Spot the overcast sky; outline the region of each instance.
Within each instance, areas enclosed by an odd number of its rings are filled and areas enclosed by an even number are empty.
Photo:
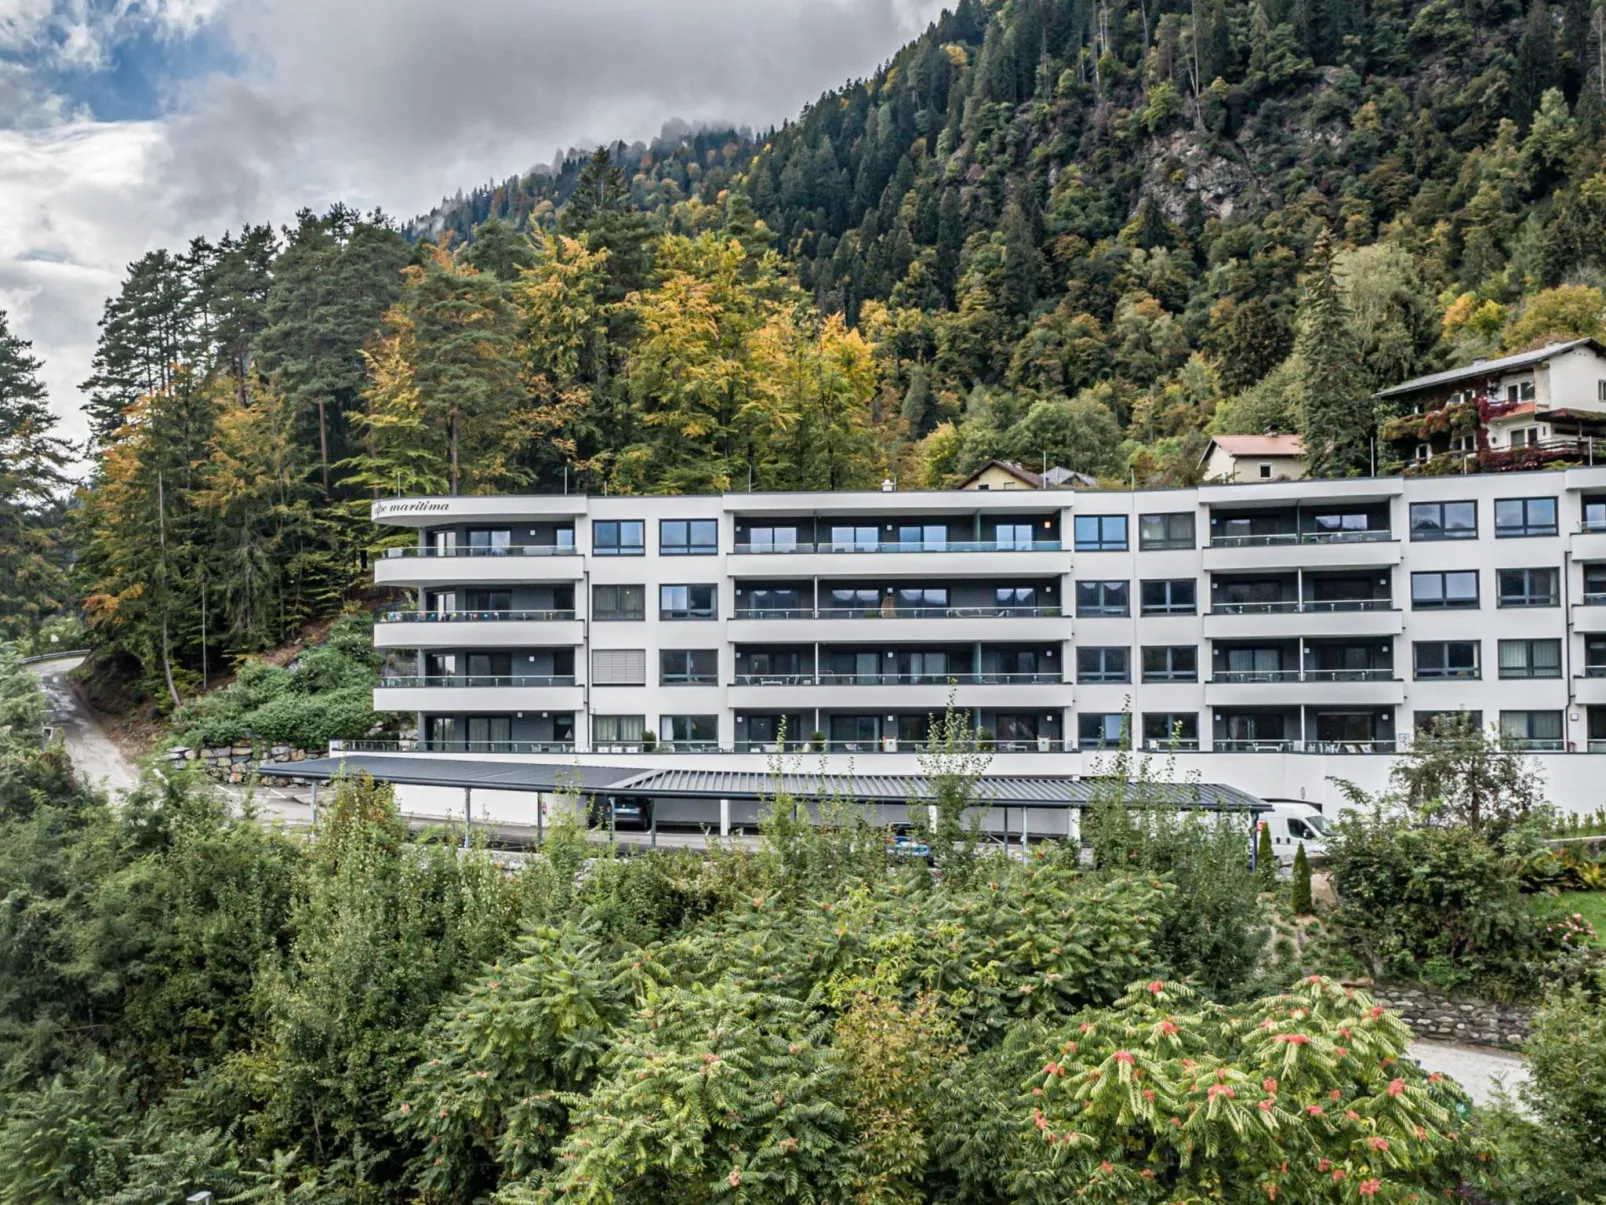
[[[442,196],[551,161],[556,148],[650,138],[671,118],[762,126],[785,119],[829,87],[867,73],[936,16],[942,0],[0,0],[0,301],[15,332],[33,342],[67,435],[82,438],[78,385],[87,375],[102,304],[116,289],[128,262],[159,246],[179,249],[194,235],[216,236],[247,221],[283,223],[302,205],[322,209],[335,200],[408,218],[431,208]]]

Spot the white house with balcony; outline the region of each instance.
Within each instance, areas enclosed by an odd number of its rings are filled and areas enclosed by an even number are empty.
[[[376,523],[414,530],[417,540],[378,559],[375,579],[399,598],[374,627],[385,664],[375,706],[414,716],[417,734],[402,755],[763,771],[778,750],[865,773],[914,774],[933,719],[952,704],[989,738],[997,772],[1021,776],[1092,774],[1125,742],[1174,758],[1176,771],[1266,798],[1337,802],[1336,778],[1381,789],[1394,751],[1438,714],[1464,711],[1540,762],[1561,805],[1595,809],[1606,750],[1606,467],[1543,472],[1226,484],[1152,491],[978,491],[736,494],[693,497],[464,497],[375,501]]]
[[[1606,455],[1606,347],[1592,339],[1577,339],[1497,359],[1484,360],[1411,380],[1377,392],[1375,398],[1397,412],[1382,425],[1383,437],[1412,470],[1500,470],[1534,468],[1563,461],[1594,465],[1597,446]]]

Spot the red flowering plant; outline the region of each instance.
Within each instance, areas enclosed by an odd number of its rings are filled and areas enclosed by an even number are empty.
[[[1168,1202],[1197,1199],[1224,1202],[1425,1202],[1459,1186],[1478,1155],[1459,1118],[1467,1100],[1451,1082],[1425,1073],[1404,1054],[1412,1035],[1403,1022],[1362,994],[1314,976],[1280,995],[1235,1008],[1207,1003],[1181,984],[1139,983],[1112,1009],[1069,1028],[1026,1086],[1026,1134],[1011,1187],[1022,1201]]]

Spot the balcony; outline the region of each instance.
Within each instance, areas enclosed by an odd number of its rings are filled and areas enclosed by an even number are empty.
[[[917,576],[923,578],[1064,573],[1069,566],[1070,554],[1062,540],[1040,540],[856,541],[795,542],[787,545],[736,543],[731,551],[741,561],[730,570],[744,577],[806,577],[854,574],[883,574],[890,577]]]
[[[967,707],[1009,704],[1026,708],[1063,707],[1070,702],[1070,686],[1058,670],[1032,673],[966,672],[939,674],[884,672],[804,672],[792,674],[738,673],[731,682],[730,705],[741,710],[781,708],[798,703],[797,691],[806,688],[818,695],[808,701],[811,706],[841,707],[848,705],[870,709],[924,706],[935,712],[943,711],[951,696],[957,705]]]
[[[466,583],[477,585],[513,584],[552,581],[579,581],[583,572],[583,561],[572,546],[548,545],[521,545],[498,547],[472,547],[464,545],[450,548],[410,547],[389,549],[374,562],[375,584],[403,586],[448,586]]]
[[[1580,705],[1598,706],[1606,706],[1606,666],[1586,665],[1582,676],[1573,679],[1573,699]]]
[[[1569,552],[1573,560],[1587,562],[1606,562],[1606,524],[1583,522],[1569,538]]]
[[[1202,552],[1203,569],[1211,572],[1244,571],[1268,571],[1282,569],[1372,568],[1398,565],[1402,558],[1399,542],[1389,530],[1366,530],[1362,531],[1300,532],[1214,537]]]
[[[1404,682],[1390,669],[1338,670],[1289,670],[1223,671],[1212,675],[1206,683],[1205,698],[1209,706],[1293,706],[1302,704],[1328,706],[1364,705],[1379,706],[1398,705],[1404,702]]]
[[[583,693],[574,676],[478,676],[454,675],[447,676],[382,677],[374,694],[374,709],[381,711],[401,711],[503,712],[529,709],[575,711],[583,707]]]
[[[1210,639],[1297,638],[1392,636],[1403,633],[1403,616],[1390,599],[1355,599],[1351,600],[1314,600],[1265,603],[1221,604],[1212,607],[1203,618],[1204,635]]]
[[[923,641],[973,641],[979,637],[975,620],[1008,620],[1010,640],[1063,641],[1071,628],[1059,606],[950,606],[886,608],[878,607],[803,607],[787,609],[737,609],[731,622],[744,625],[731,633],[733,639],[757,642],[878,642],[898,634],[898,625],[905,621],[914,626],[904,636]]]
[[[1273,740],[1233,740],[1219,739],[1213,742],[1211,752],[1230,753],[1265,753],[1319,755],[1359,755],[1394,754],[1399,747],[1397,741],[1389,739],[1358,741],[1334,741],[1289,739]]]
[[[577,646],[583,641],[583,627],[573,609],[520,611],[392,611],[377,616],[374,634],[375,648],[455,648]]]
[[[1594,593],[1585,593],[1580,602],[1572,607],[1572,626],[1575,631],[1587,634],[1606,634],[1606,594]]]

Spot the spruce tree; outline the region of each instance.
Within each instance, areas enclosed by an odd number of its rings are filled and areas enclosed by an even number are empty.
[[[1307,915],[1313,911],[1310,867],[1304,844],[1300,842],[1297,848],[1292,869],[1291,892],[1291,906],[1296,915]]]
[[[1261,822],[1258,826],[1256,853],[1256,871],[1263,881],[1270,882],[1275,876],[1276,862],[1272,844],[1269,823]]]
[[[1373,406],[1361,383],[1358,354],[1334,271],[1335,251],[1331,234],[1324,229],[1312,249],[1298,316],[1299,331],[1296,346],[1304,361],[1306,390],[1303,442],[1308,472],[1311,477],[1340,477],[1364,475],[1370,470],[1374,424]]]
[[[56,418],[47,408],[45,390],[37,375],[42,363],[31,354],[31,344],[11,334],[5,312],[0,310],[0,634],[13,638],[36,631],[41,621],[66,603],[66,576],[54,532],[56,495],[64,489],[63,469],[70,457],[67,445],[55,435]]]

